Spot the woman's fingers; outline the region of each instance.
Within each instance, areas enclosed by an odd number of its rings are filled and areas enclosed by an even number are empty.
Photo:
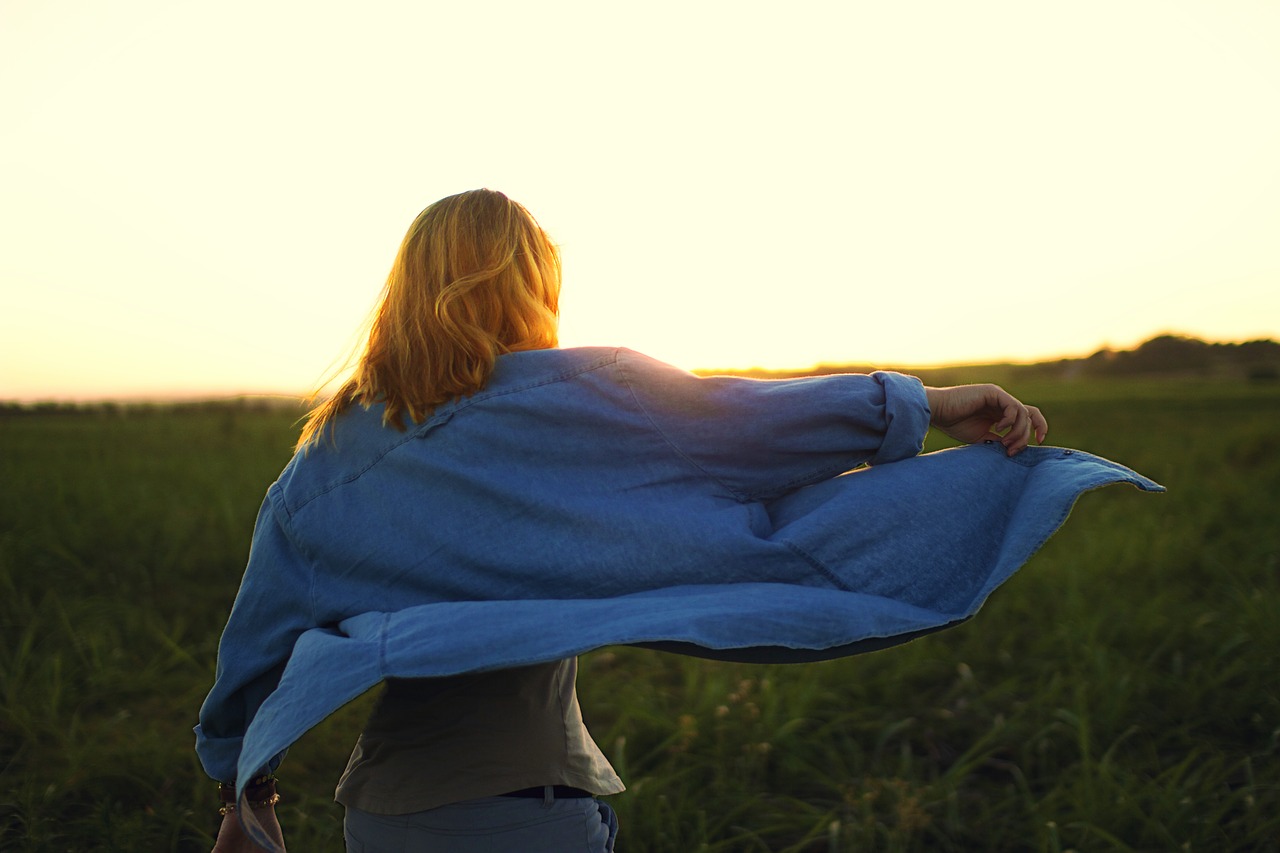
[[[995,403],[1002,416],[991,428],[992,432],[1001,434],[1000,441],[1005,448],[1007,455],[1012,456],[1022,451],[1028,444],[1032,427],[1032,419],[1027,407],[1005,390],[996,386],[990,386],[995,395]]]
[[[1036,440],[1037,444],[1043,444],[1047,436],[1048,430],[1047,420],[1038,408],[1034,406],[1027,406],[1031,419],[1033,430],[1036,436]]]
[[[1013,456],[1022,451],[1027,446],[1030,435],[1030,419],[1024,407],[1019,406],[1008,431],[1003,434],[1002,442],[1008,456]]]
[[[1025,406],[1015,401],[1016,407],[1006,417],[1006,421],[1011,417],[1010,425],[1002,440],[1009,456],[1016,455],[1028,446],[1033,436],[1038,445],[1044,442],[1048,429],[1047,420],[1036,406]]]
[[[1025,416],[1026,412],[1025,407],[1015,398],[1011,394],[996,386],[992,386],[996,396],[996,404],[1000,408],[1002,417],[992,428],[993,432],[1003,433],[1007,430],[1015,429],[1019,420]]]

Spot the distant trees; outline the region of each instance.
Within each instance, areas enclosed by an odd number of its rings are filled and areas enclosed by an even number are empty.
[[[231,397],[206,400],[161,401],[140,401],[124,402],[107,400],[82,402],[60,401],[40,401],[28,403],[0,400],[0,418],[39,415],[93,416],[116,418],[134,418],[173,414],[238,414],[295,411],[300,415],[306,411],[301,398],[263,395]]]
[[[1019,377],[1078,380],[1091,377],[1122,376],[1246,379],[1257,381],[1280,381],[1280,343],[1267,338],[1239,343],[1211,343],[1189,336],[1162,334],[1145,341],[1132,350],[1120,351],[1104,348],[1084,358],[1066,358],[1032,364],[971,365],[915,369],[910,366],[898,366],[933,384],[949,384],[973,380],[974,368],[981,368],[986,381],[1006,382]],[[846,372],[858,373],[878,369],[894,369],[894,365],[845,365],[820,365],[808,371],[768,371],[757,369],[737,371],[714,371],[723,374],[771,378],[783,378]]]
[[[1211,343],[1192,337],[1165,334],[1151,338],[1130,351],[1101,350],[1082,360],[1066,360],[1079,363],[1078,375],[1148,375],[1155,374],[1201,376],[1229,376],[1263,380],[1280,378],[1280,344],[1272,340],[1257,340],[1240,343]]]

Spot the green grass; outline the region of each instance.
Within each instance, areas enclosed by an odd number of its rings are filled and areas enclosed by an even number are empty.
[[[579,689],[588,724],[630,788],[612,801],[622,820],[621,851],[1280,851],[1280,454],[1280,388],[1265,384],[1114,381],[1080,384],[1036,382],[1012,389],[1047,409],[1052,441],[1113,457],[1167,484],[1170,493],[1152,498],[1118,486],[1085,497],[1064,529],[966,625],[886,652],[822,664],[786,667],[719,664],[621,647],[583,657]],[[195,761],[190,728],[212,678],[217,637],[235,592],[261,494],[289,456],[298,412],[229,408],[220,410],[41,413],[0,419],[0,850],[208,850],[217,821],[213,788]],[[367,695],[305,736],[282,767],[282,823],[294,851],[341,851],[341,815],[331,793],[369,705]]]

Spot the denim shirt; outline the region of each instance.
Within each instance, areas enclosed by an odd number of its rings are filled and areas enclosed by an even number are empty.
[[[1010,459],[997,444],[919,455],[931,414],[916,378],[888,372],[779,380],[695,376],[625,349],[541,349],[501,356],[485,389],[438,407],[424,422],[384,427],[382,406],[353,406],[338,418],[329,437],[292,460],[269,490],[257,520],[248,565],[220,645],[216,680],[196,727],[198,755],[210,777],[242,781],[279,761],[285,749],[324,717],[386,677],[432,677],[552,661],[611,644],[644,644],[689,653],[748,660],[806,660],[882,647],[964,620],[1058,528],[1082,491],[1118,481],[1156,492],[1162,487],[1122,466],[1081,452],[1033,447]]]

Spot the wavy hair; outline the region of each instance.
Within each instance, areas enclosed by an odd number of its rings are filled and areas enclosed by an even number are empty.
[[[478,189],[443,198],[420,212],[401,243],[374,314],[366,345],[349,380],[332,396],[310,410],[296,448],[304,451],[319,440],[336,416],[352,404],[384,403],[383,423],[404,430],[404,416],[421,423],[443,402],[479,391],[488,381],[498,356],[509,352],[556,347],[558,343],[558,307],[561,273],[558,249],[526,209],[498,191]]]

